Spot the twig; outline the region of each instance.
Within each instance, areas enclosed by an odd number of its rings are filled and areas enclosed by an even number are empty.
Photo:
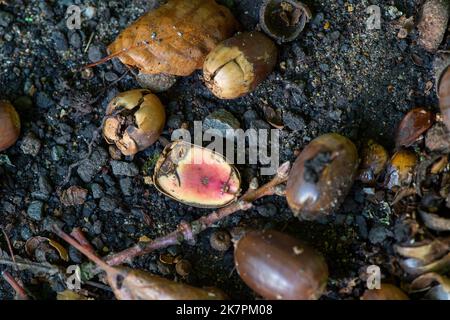
[[[92,252],[86,249],[86,247],[81,244],[75,239],[71,236],[64,232],[58,225],[54,224],[52,227],[53,232],[65,241],[82,253],[90,260],[95,263],[99,267],[105,271],[112,269],[109,265],[104,262],[95,252]]]
[[[20,300],[29,300],[28,294],[27,294],[25,289],[21,286],[13,276],[6,271],[2,271],[2,276],[14,290],[16,293],[17,299]]]
[[[91,244],[86,238],[84,234],[81,229],[81,228],[76,227],[78,228],[74,228],[70,234],[74,239],[89,251],[93,253],[95,253],[95,249],[93,248]]]
[[[57,267],[53,266],[30,262],[20,261],[18,260],[15,262],[9,259],[4,258],[0,258],[0,265],[5,265],[16,266],[21,270],[29,270],[34,273],[40,273],[38,272],[45,273],[51,275],[57,274],[61,272],[60,271]]]
[[[8,236],[3,228],[1,229],[7,243],[8,249],[11,256],[11,258],[15,264],[16,262],[15,257],[12,247],[11,243]]]
[[[91,44],[94,37],[95,32],[92,32],[90,36],[87,44],[85,48],[84,53],[88,53],[87,52]]]
[[[204,216],[191,223],[184,222],[179,225],[176,231],[152,241],[144,243],[140,242],[129,248],[105,258],[105,261],[112,266],[119,265],[131,260],[135,257],[147,254],[155,250],[160,249],[186,241],[194,243],[197,235],[221,220],[231,215],[236,212],[241,210],[245,211],[251,208],[254,201],[263,197],[278,194],[280,190],[278,186],[286,182],[290,168],[290,163],[286,162],[279,168],[275,177],[268,183],[259,188],[251,188],[237,201],[206,216]]]

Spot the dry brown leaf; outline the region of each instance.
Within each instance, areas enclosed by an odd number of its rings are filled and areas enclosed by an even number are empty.
[[[141,73],[150,74],[156,74],[163,73],[181,76],[188,76],[197,69],[202,68],[205,57],[218,43],[232,36],[237,29],[238,23],[227,8],[218,4],[213,0],[172,0],[155,10],[150,11],[122,32],[119,36],[108,48],[112,55],[117,57],[125,64],[139,69]]]

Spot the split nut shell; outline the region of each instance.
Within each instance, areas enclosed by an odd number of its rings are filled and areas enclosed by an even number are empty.
[[[156,95],[147,90],[138,89],[121,93],[112,100],[108,106],[107,111],[107,116],[104,122],[103,129],[103,134],[106,140],[110,144],[115,144],[120,151],[126,156],[130,156],[147,148],[157,141],[164,128],[166,116],[164,107]]]

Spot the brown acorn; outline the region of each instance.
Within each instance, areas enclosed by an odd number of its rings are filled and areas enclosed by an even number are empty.
[[[315,139],[300,153],[291,170],[287,184],[286,193],[287,201],[295,216],[307,220],[313,220],[325,215],[331,214],[334,210],[338,209],[351,187],[353,183],[359,163],[357,151],[355,145],[348,139],[336,133],[332,133],[323,135]]]
[[[441,112],[443,117],[443,121],[447,127],[447,129],[450,129],[450,58],[449,56],[448,65],[441,74],[438,74],[437,82],[438,86],[439,104]]]
[[[386,179],[385,183],[387,188],[391,190],[404,186],[408,185],[412,182],[413,176],[413,170],[417,163],[417,157],[413,152],[403,149],[395,153],[392,157],[386,171]]]
[[[134,154],[147,148],[157,141],[164,127],[166,118],[164,107],[156,95],[147,90],[142,89],[138,89],[124,92],[115,97],[109,104],[107,110],[107,116],[104,122],[103,129],[103,134],[107,142],[111,144],[115,144],[120,151],[125,155],[129,156]]]
[[[382,283],[380,289],[378,289],[366,290],[360,299],[363,300],[409,300],[408,296],[400,289],[392,284],[388,284],[384,283],[383,285]]]
[[[14,108],[10,102],[4,100],[0,100],[0,151],[3,151],[14,145],[18,138],[20,134],[20,120],[19,116]]]
[[[402,120],[397,130],[396,142],[396,146],[399,147],[403,146],[408,147],[411,145],[424,133],[433,125],[435,119],[435,115],[431,112],[423,108],[419,107],[412,110],[407,113]]]
[[[260,32],[246,32],[239,34],[232,38],[226,40],[217,46],[206,58],[203,69],[205,82],[208,88],[218,97],[222,99],[234,99],[242,96],[252,91],[268,76],[275,66],[277,59],[277,49],[273,41]]]
[[[288,235],[275,231],[267,230],[265,231],[251,231],[245,234],[235,245],[235,264],[237,272],[245,283],[258,294],[267,299],[304,300],[316,300],[324,293],[328,278],[328,268],[323,256],[314,249],[300,241]]]
[[[311,19],[312,14],[309,8],[304,4],[296,0],[265,0],[261,6],[260,13],[260,24],[265,33],[266,33],[279,42],[287,42],[295,40],[303,30],[306,24]]]
[[[358,179],[366,184],[374,184],[378,176],[384,169],[389,159],[388,154],[384,147],[377,143],[372,140],[369,140],[362,150],[361,155],[361,162],[358,174]]]

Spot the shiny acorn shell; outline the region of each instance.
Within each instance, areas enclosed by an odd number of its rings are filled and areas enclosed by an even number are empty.
[[[421,107],[413,109],[406,114],[400,123],[397,130],[396,143],[396,147],[408,147],[411,145],[424,133],[433,125],[435,118],[435,114]]]
[[[0,151],[3,151],[14,145],[18,138],[20,134],[20,127],[21,129],[20,119],[18,114],[10,102],[5,100],[0,100]]]
[[[328,278],[328,268],[323,256],[314,249],[295,238],[277,231],[267,230],[263,231],[249,231],[235,245],[235,250],[234,254],[236,270],[244,282],[254,291],[266,299],[303,300],[316,300],[324,293]]]
[[[369,140],[362,150],[361,155],[361,161],[358,173],[358,179],[362,182],[366,184],[371,184],[375,183],[378,176],[384,169],[390,157],[384,147],[372,140]]]
[[[160,192],[177,201],[190,206],[201,208],[218,208],[223,207],[237,200],[240,192],[240,187],[241,179],[239,171],[232,165],[227,163],[224,156],[209,149],[188,143],[180,140],[169,144],[164,150],[157,162],[155,167],[153,179],[154,185]],[[204,163],[201,159],[205,159]]]
[[[329,214],[338,209],[351,187],[355,178],[359,162],[358,155],[355,145],[348,139],[336,133],[322,135],[310,142],[300,154],[292,167],[287,184],[286,191],[286,197],[289,205],[295,216],[305,220],[313,220]]]

